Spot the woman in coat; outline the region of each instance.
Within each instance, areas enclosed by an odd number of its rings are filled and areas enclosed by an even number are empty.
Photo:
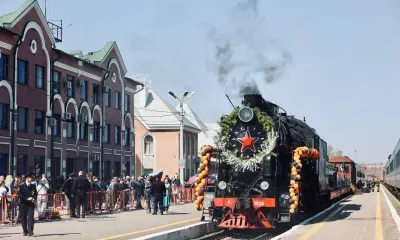
[[[163,200],[164,209],[165,213],[167,213],[169,208],[170,203],[171,191],[171,183],[170,185],[169,180],[167,177],[164,181],[166,190],[166,193]]]

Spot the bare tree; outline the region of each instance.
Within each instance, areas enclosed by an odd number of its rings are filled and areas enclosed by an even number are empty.
[[[339,149],[335,149],[332,145],[328,145],[328,155],[329,157],[342,156],[342,151]]]
[[[332,145],[328,145],[328,155],[329,157],[333,157],[335,153],[335,150]]]

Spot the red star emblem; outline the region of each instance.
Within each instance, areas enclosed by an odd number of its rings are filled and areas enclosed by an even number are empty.
[[[254,144],[256,142],[260,139],[259,138],[255,138],[251,137],[249,132],[247,130],[245,136],[246,137],[241,138],[237,138],[237,142],[238,141],[242,144],[241,151],[242,152],[246,149],[248,148],[252,150],[254,153],[256,150]]]

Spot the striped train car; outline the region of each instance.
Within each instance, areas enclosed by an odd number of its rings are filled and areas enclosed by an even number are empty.
[[[400,139],[392,152],[393,153],[389,155],[388,160],[385,165],[385,178],[384,180],[386,184],[392,187],[397,188],[400,192]]]

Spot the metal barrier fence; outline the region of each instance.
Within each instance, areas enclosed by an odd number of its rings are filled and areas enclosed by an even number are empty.
[[[134,209],[136,209],[136,198],[137,198],[135,190],[125,190],[123,191],[113,191],[91,192],[87,193],[86,203],[87,213],[90,214],[109,213],[117,211],[124,211]],[[55,194],[39,194],[38,197],[34,215],[36,219],[50,219],[59,218],[63,216],[70,216],[69,199],[64,193],[57,193]],[[0,196],[0,224],[15,223],[19,222],[19,215],[18,196],[14,195]],[[170,205],[175,205],[187,203],[194,201],[196,198],[194,188],[171,188]],[[142,208],[146,208],[146,196],[141,196],[140,199]]]

